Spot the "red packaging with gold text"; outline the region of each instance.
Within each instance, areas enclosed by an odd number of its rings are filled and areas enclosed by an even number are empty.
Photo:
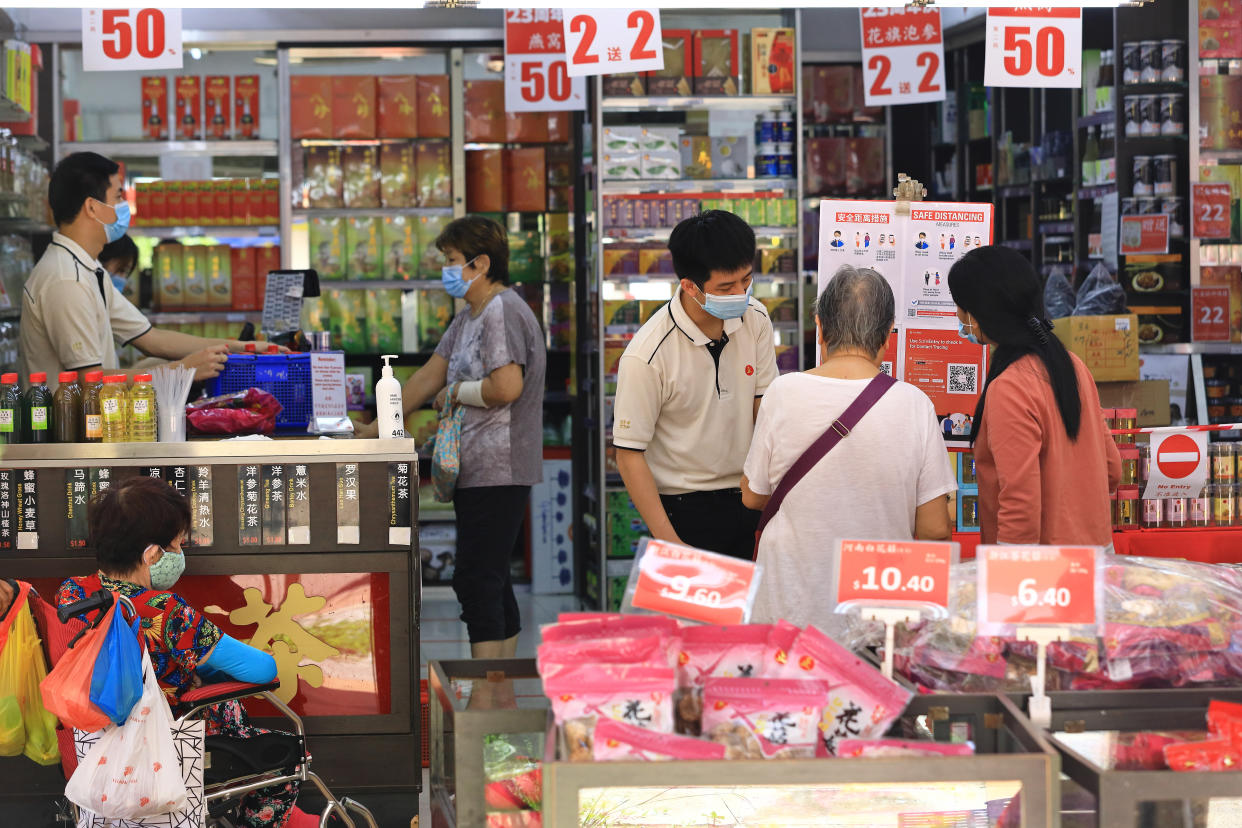
[[[504,81],[499,80],[466,81],[464,95],[465,119],[465,141],[470,142],[498,143],[506,140],[506,129],[504,99]]]
[[[231,186],[232,182],[226,179],[211,182],[212,198],[214,205],[214,212],[217,225],[230,225],[235,223],[232,212]]]
[[[238,139],[257,139],[259,135],[260,118],[259,75],[246,75],[233,77],[234,98],[234,136]]]
[[[226,76],[208,76],[205,80],[205,114],[206,138],[214,140],[227,139],[231,137],[231,111],[230,78]]]
[[[202,78],[198,76],[180,76],[175,79],[175,137],[179,140],[201,140],[203,136],[202,107]]]
[[[466,161],[466,209],[470,212],[500,212],[506,209],[505,201],[506,189],[504,177],[505,168],[502,150],[498,149],[468,150],[465,155]]]
[[[419,137],[428,138],[449,138],[451,134],[450,127],[449,75],[418,75],[417,80],[417,117]]]
[[[333,102],[332,123],[332,137],[342,139],[368,139],[376,137],[376,80],[374,76],[359,76],[352,75],[332,77]]]
[[[169,140],[168,119],[168,79],[164,77],[143,77],[141,82],[142,98],[142,130],[144,138],[152,140]]]
[[[528,212],[543,212],[547,205],[547,197],[545,163],[545,152],[543,146],[533,148],[505,149],[505,169],[506,209],[511,211]]]
[[[233,300],[233,308],[237,310],[258,310],[256,274],[256,248],[251,247],[231,248],[231,265]]]
[[[324,139],[333,137],[333,83],[331,76],[296,75],[291,78],[291,136],[295,139],[306,139],[315,138]]]
[[[418,96],[416,76],[411,75],[398,75],[376,77],[378,105],[377,132],[379,138],[418,138],[417,106]]]
[[[265,297],[267,276],[269,272],[281,269],[281,248],[277,246],[255,247],[255,262],[257,309],[262,309]]]
[[[183,182],[167,181],[164,183],[165,205],[165,219],[164,224],[171,226],[186,225],[186,214],[184,210],[183,195]]]
[[[266,210],[262,178],[252,178],[247,180],[247,220],[250,225],[263,224]]]

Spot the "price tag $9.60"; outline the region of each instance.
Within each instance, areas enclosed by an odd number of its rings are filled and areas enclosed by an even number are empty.
[[[943,542],[840,540],[838,551],[837,605],[886,606],[917,606],[942,611],[948,606],[950,566],[955,557],[955,544]]]
[[[634,567],[627,592],[632,593],[630,602],[634,608],[644,609],[710,624],[742,624],[749,620],[753,589],[759,570],[755,563],[685,546],[654,540],[647,540]]]

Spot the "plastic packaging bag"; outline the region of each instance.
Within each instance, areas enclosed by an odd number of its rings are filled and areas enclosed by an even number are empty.
[[[649,667],[628,665],[587,663],[566,668],[543,680],[544,691],[550,700],[556,723],[564,730],[570,761],[592,761],[594,730],[598,718],[604,717],[626,722],[658,732],[669,733],[673,731],[673,716],[672,697],[676,680],[672,667]]]
[[[62,655],[51,672],[40,684],[43,701],[48,710],[56,716],[65,727],[91,732],[102,729],[110,723],[110,718],[89,698],[96,663],[111,620],[108,616],[116,612],[118,602],[114,601],[112,606],[98,625],[88,629],[78,641]]]
[[[1050,274],[1044,286],[1044,304],[1049,319],[1057,319],[1073,315],[1076,303],[1076,296],[1068,278],[1062,273],[1060,269],[1056,267]]]
[[[598,762],[619,761],[713,760],[726,758],[727,749],[724,744],[681,735],[658,733],[605,718],[597,723],[594,741],[594,760]]]
[[[823,681],[787,679],[708,679],[703,692],[702,730],[704,738],[725,745],[727,759],[809,758],[814,755],[819,723],[827,700],[830,685]]]
[[[22,583],[11,608],[0,628],[0,756],[24,755],[43,766],[59,762],[59,753],[55,731],[57,719],[44,708],[39,685],[46,675],[44,658],[28,603],[29,584]]]
[[[483,747],[484,792],[487,808],[499,810],[524,809],[539,810],[542,803],[541,757],[544,753],[545,733],[505,733],[486,735]]]
[[[198,433],[209,434],[241,435],[260,434],[270,435],[275,429],[276,416],[281,412],[282,406],[272,394],[254,387],[244,391],[196,401],[186,406],[186,414],[188,425]]]
[[[1079,288],[1072,316],[1091,316],[1124,313],[1126,306],[1125,290],[1101,262],[1095,266]]]
[[[149,654],[142,647],[143,694],[123,726],[109,725],[75,771],[66,788],[66,796],[77,805],[103,817],[123,819],[136,819],[170,813],[185,807],[188,794],[172,733],[173,719],[166,700],[156,680]]]
[[[127,623],[122,612],[118,610],[112,616],[104,635],[104,639],[91,681],[90,700],[116,725],[124,724],[131,710],[141,697],[143,690],[142,663],[141,652],[143,645],[139,637],[140,620],[136,614],[132,623]]]
[[[459,383],[449,387],[440,413],[440,417],[432,452],[432,480],[435,499],[439,502],[448,502],[452,501],[460,471],[460,444],[464,415],[463,405],[455,401]]]

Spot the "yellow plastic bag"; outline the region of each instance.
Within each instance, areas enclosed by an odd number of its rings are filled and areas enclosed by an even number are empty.
[[[0,626],[0,756],[24,755],[42,765],[52,765],[60,760],[55,731],[57,719],[43,707],[39,685],[47,673],[43,654],[27,601],[28,584],[22,583],[12,608]]]

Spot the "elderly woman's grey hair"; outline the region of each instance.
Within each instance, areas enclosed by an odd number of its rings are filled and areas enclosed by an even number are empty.
[[[886,279],[873,269],[843,265],[838,269],[817,300],[815,309],[828,355],[843,348],[858,349],[868,354],[878,353],[885,346],[895,320],[895,302],[892,290]]]

